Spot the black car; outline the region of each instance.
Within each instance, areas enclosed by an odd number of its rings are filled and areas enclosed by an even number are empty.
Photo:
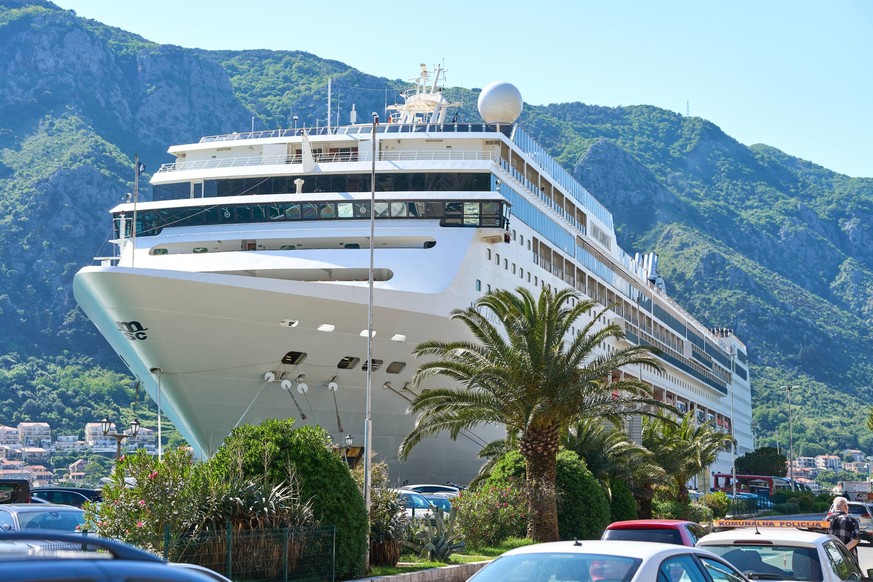
[[[120,580],[133,580],[155,582],[228,582],[227,578],[207,569],[186,564],[171,564],[152,554],[120,542],[100,537],[52,532],[23,533],[0,533],[0,580],[7,582],[33,582],[50,580],[54,582],[112,582]],[[47,541],[55,544],[59,551],[54,551]]]
[[[102,501],[102,494],[100,490],[92,489],[69,487],[54,487],[47,486],[43,487],[36,487],[31,489],[31,497],[39,499],[51,503],[69,505],[80,507],[86,502],[98,502]]]
[[[0,479],[0,503],[4,504],[9,503],[29,503],[31,500],[31,493],[30,482],[25,479]]]

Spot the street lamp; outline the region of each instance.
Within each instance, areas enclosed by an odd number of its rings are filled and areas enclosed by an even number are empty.
[[[114,438],[117,446],[116,451],[116,462],[121,458],[121,443],[127,438],[134,438],[137,436],[140,424],[136,418],[130,423],[129,433],[110,432],[112,425],[111,421],[106,416],[101,421],[101,427],[104,436],[108,436]]]
[[[350,449],[353,444],[353,438],[351,434],[347,434],[344,438],[345,445],[344,451],[344,455],[343,455],[347,465],[349,464],[348,455]]]
[[[792,415],[791,398],[791,392],[792,388],[799,388],[796,386],[785,385],[780,388],[787,390],[787,397],[789,416],[789,478],[791,482],[791,490],[793,491],[795,487],[794,482],[793,451]]]

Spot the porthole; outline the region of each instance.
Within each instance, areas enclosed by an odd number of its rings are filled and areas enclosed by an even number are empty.
[[[299,365],[306,359],[307,355],[306,353],[294,351],[289,351],[281,358],[281,363],[289,365]]]
[[[167,255],[168,253],[168,249],[164,248],[154,248],[152,252],[153,255]]]
[[[337,367],[339,369],[354,369],[360,362],[360,358],[348,356],[344,357],[338,362]]]
[[[383,363],[383,360],[379,359],[373,359],[371,360],[372,364],[372,371],[378,371],[381,367]],[[363,372],[368,370],[368,364],[366,363],[365,362],[362,368]]]
[[[206,247],[196,247],[193,249],[193,253],[197,254],[206,253],[209,251]]]
[[[386,372],[390,374],[398,374],[402,372],[406,367],[406,363],[397,361],[396,361],[389,364],[386,369]]]

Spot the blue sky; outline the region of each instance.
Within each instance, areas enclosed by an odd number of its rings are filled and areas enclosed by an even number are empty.
[[[743,144],[764,143],[852,177],[873,177],[873,2],[866,0],[734,0],[717,2],[708,0],[534,0],[403,2],[332,0],[252,0],[244,2],[221,0],[54,0],[59,7],[75,10],[79,15],[130,31],[159,43],[207,49],[241,50],[246,49],[300,50],[347,64],[369,74],[400,80],[416,76],[419,63],[445,63],[448,86],[481,87],[496,79],[514,83],[529,104],[576,102],[606,106],[648,104],[709,120]]]

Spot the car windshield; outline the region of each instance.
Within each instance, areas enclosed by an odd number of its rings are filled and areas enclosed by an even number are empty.
[[[55,511],[30,511],[18,513],[18,517],[20,526],[23,531],[30,531],[42,529],[73,532],[77,530],[80,526],[84,525],[84,514],[80,511]]]
[[[583,580],[630,580],[643,561],[637,558],[621,556],[578,553],[542,552],[510,555],[497,558],[471,578],[471,582],[573,582]]]
[[[408,493],[406,492],[401,494],[401,501],[404,507],[418,509],[429,509],[430,505],[426,499],[421,494],[415,493]]]
[[[816,549],[812,548],[778,545],[739,545],[735,544],[717,545],[706,544],[702,547],[719,555],[744,573],[753,573],[757,579],[794,580],[814,581],[821,582],[823,579]]]
[[[427,496],[426,499],[427,501],[445,512],[449,512],[451,509],[451,502],[448,498],[442,497]]]
[[[682,545],[683,543],[680,532],[674,529],[609,529],[604,532],[603,539],[608,540],[639,541],[667,543]]]

